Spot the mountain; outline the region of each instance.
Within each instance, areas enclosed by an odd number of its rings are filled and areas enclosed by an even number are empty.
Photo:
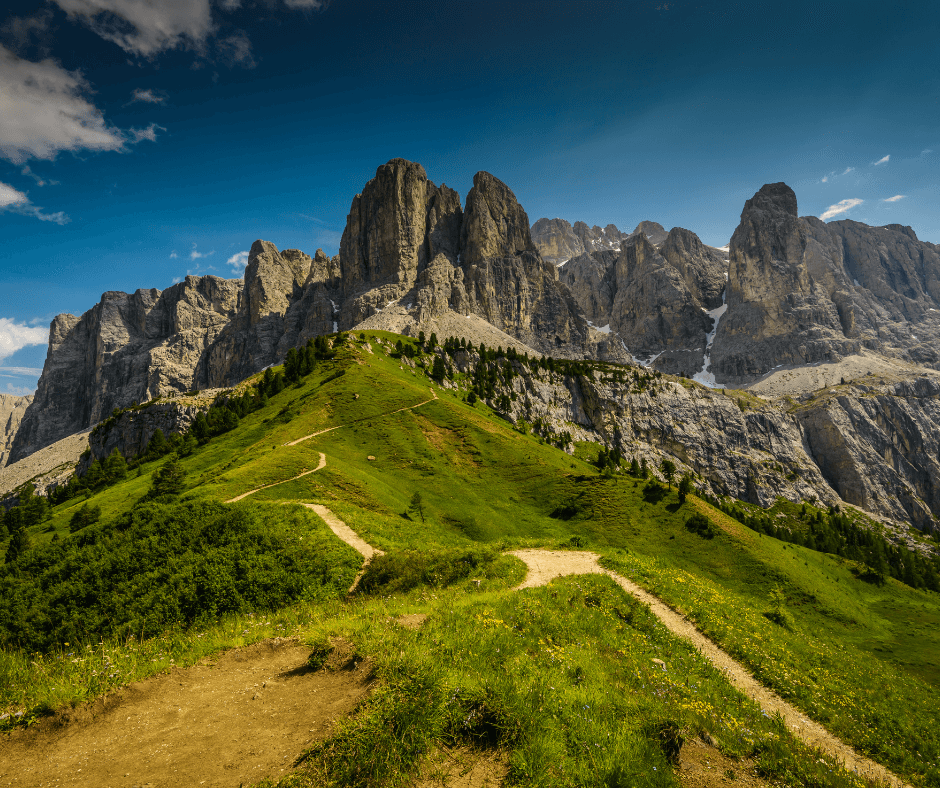
[[[0,469],[6,466],[14,438],[18,430],[25,411],[33,399],[33,395],[19,396],[0,394]]]
[[[560,279],[569,287],[588,319],[595,324],[615,333],[626,345],[633,356],[670,373],[692,376],[703,367],[708,335],[714,323],[706,311],[721,305],[725,282],[725,260],[720,251],[704,245],[695,234],[682,228],[673,228],[667,235],[658,224],[645,222],[621,244],[619,252],[605,251],[586,253],[567,262],[560,270]],[[660,239],[657,247],[650,238]]]
[[[747,383],[781,365],[800,365],[838,361],[863,349],[936,369],[940,367],[940,259],[936,245],[919,241],[911,228],[898,225],[871,227],[851,220],[826,224],[814,217],[798,217],[796,194],[784,183],[765,185],[746,203],[730,245],[727,311],[717,328],[711,364],[719,382]]]
[[[629,234],[621,231],[612,223],[603,228],[597,226],[589,227],[585,222],[577,221],[573,226],[567,220],[540,218],[531,228],[532,241],[544,260],[558,266],[582,255],[606,251],[618,252],[623,241],[642,233],[656,247],[665,241],[667,234],[662,225],[651,221],[643,221]]]
[[[489,173],[477,173],[463,208],[455,191],[429,182],[422,165],[397,158],[382,166],[353,200],[337,257],[330,258],[320,250],[312,257],[299,250],[280,250],[262,239],[252,245],[243,281],[191,276],[170,288],[104,293],[101,302],[80,317],[60,314],[51,324],[48,355],[32,406],[26,411],[10,452],[12,462],[106,418],[114,409],[189,390],[229,386],[285,357],[287,350],[315,336],[359,326],[385,328],[416,336],[421,329],[506,345],[515,342],[528,351],[570,358],[595,357],[621,361],[629,358],[620,343],[590,328],[568,290],[559,285],[557,268],[542,261],[532,241],[527,216],[510,189]]]

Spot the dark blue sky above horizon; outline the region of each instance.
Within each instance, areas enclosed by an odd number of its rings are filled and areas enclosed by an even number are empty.
[[[745,201],[766,182],[786,181],[796,192],[802,214],[911,225],[922,239],[940,243],[940,141],[939,10],[926,3],[632,2],[418,1],[218,0],[50,0],[7,4],[0,26],[0,393],[32,391],[44,358],[47,323],[57,312],[83,313],[107,290],[162,289],[189,273],[237,276],[251,242],[261,237],[283,248],[336,252],[352,198],[382,163],[397,156],[422,163],[434,183],[446,183],[465,197],[476,171],[490,171],[513,189],[532,221],[544,216],[631,229],[643,219],[690,228],[711,245],[727,244]]]

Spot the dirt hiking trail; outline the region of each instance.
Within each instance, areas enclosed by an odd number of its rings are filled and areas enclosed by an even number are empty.
[[[685,618],[651,594],[630,580],[599,565],[597,555],[593,553],[528,549],[510,553],[525,562],[529,570],[525,580],[517,589],[546,585],[554,578],[569,575],[597,573],[607,575],[625,590],[649,606],[652,611],[669,630],[691,643],[718,668],[725,673],[731,683],[747,696],[758,702],[763,710],[772,715],[778,711],[792,733],[808,744],[830,755],[863,778],[878,780],[899,788],[911,787],[884,767],[857,753],[850,747],[757,681],[745,668],[699,631]]]
[[[311,649],[291,639],[274,639],[231,651],[187,669],[177,669],[128,686],[65,717],[53,719],[29,729],[15,731],[0,745],[0,785],[34,788],[41,786],[86,786],[90,788],[176,788],[183,786],[226,788],[282,777],[291,770],[297,757],[311,742],[327,737],[335,721],[348,715],[368,691],[368,665],[348,661],[353,653],[348,643],[337,643],[326,670],[311,671],[305,665]]]
[[[326,464],[326,455],[320,451],[320,461],[316,468],[304,471],[296,476],[256,488],[243,493],[231,499],[225,501],[225,503],[234,503],[263,490],[293,481],[323,469]],[[432,398],[411,406],[406,406],[387,413],[363,418],[357,421],[369,420],[391,415],[418,408],[438,399],[436,392],[431,388]],[[283,444],[287,446],[293,446],[318,436],[351,425],[347,424],[333,426]],[[363,552],[360,548],[356,547],[359,552]],[[371,554],[366,557],[371,559]]]

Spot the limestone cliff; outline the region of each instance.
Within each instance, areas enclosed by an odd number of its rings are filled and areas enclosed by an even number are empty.
[[[243,283],[211,277],[190,277],[166,290],[138,290],[134,293],[106,292],[100,303],[80,317],[60,314],[51,324],[49,351],[33,402],[27,410],[12,447],[11,461],[16,461],[49,444],[99,422],[115,409],[170,393],[208,386],[208,380],[198,375],[199,362],[238,311]]]
[[[567,262],[559,271],[561,281],[568,286],[588,320],[613,332],[625,343],[634,357],[668,372],[690,376],[702,369],[708,331],[713,329],[713,320],[704,312],[721,304],[725,281],[725,260],[719,251],[705,246],[693,232],[675,227],[668,234],[653,222],[644,222],[621,244],[619,253],[605,251],[585,254]],[[662,239],[657,249],[650,237]]]
[[[33,395],[19,396],[0,394],[0,470],[6,466],[15,436],[18,430],[25,411],[33,399]]]
[[[567,357],[591,355],[617,359],[626,358],[622,346],[591,330],[568,291],[559,285],[557,270],[541,258],[531,238],[528,217],[510,189],[491,174],[478,172],[462,209],[456,191],[431,183],[420,165],[396,158],[381,167],[352,203],[339,254],[343,290],[339,318],[339,328],[377,327],[385,323],[381,314],[387,310],[397,330],[414,334],[455,316],[477,316],[538,352]]]
[[[903,533],[910,523],[927,532],[940,527],[940,375],[901,379],[867,378],[803,397],[801,401],[768,402],[737,392],[727,393],[663,376],[650,370],[613,368],[576,376],[537,370],[513,361],[517,374],[508,385],[501,377],[492,404],[501,399],[508,420],[545,424],[555,436],[568,432],[573,440],[592,441],[618,448],[626,458],[645,456],[655,467],[663,457],[676,461],[680,469],[700,475],[708,491],[769,507],[779,496],[796,502],[815,499],[827,505],[844,501],[893,521]],[[453,359],[458,370],[469,371],[480,361],[478,355],[460,350]]]
[[[919,242],[911,229],[897,225],[875,228],[851,221],[824,223],[814,217],[798,217],[795,193],[784,183],[766,185],[745,204],[740,223],[731,239],[727,310],[715,337],[711,364],[719,381],[747,383],[777,366],[833,361],[867,348],[883,354],[936,367],[940,361],[940,311],[940,259],[933,245]]]

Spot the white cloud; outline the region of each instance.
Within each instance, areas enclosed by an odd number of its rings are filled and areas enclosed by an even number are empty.
[[[835,204],[830,206],[821,214],[819,218],[824,221],[841,214],[845,213],[851,209],[865,202],[861,199],[857,198],[845,199]]]
[[[904,195],[897,195],[890,197],[883,200],[885,202],[896,202],[904,198],[906,196]]]
[[[876,166],[889,162],[890,158],[890,155],[886,155],[881,159],[873,163],[875,167]]]
[[[23,323],[18,323],[7,318],[0,318],[0,361],[27,346],[48,344],[49,332],[48,327],[31,327]]]
[[[237,253],[231,256],[227,261],[235,273],[239,276],[243,275],[244,270],[248,264],[249,251],[245,250]]]
[[[4,376],[24,376],[41,375],[42,369],[38,368],[18,367],[6,367],[0,366],[0,373]]]
[[[31,158],[52,160],[60,151],[97,150],[121,151],[126,141],[119,130],[106,124],[99,110],[83,97],[91,88],[80,73],[67,71],[55,62],[47,59],[37,63],[22,60],[0,44],[0,155],[17,165]]]
[[[0,182],[0,212],[8,211],[28,216],[44,221],[49,221],[61,225],[68,223],[70,219],[64,212],[46,213],[40,208],[32,204],[27,195],[6,184]]]
[[[181,47],[199,49],[214,29],[209,0],[53,0],[71,17],[79,19],[101,37],[116,44],[130,54],[151,58],[163,51]]]
[[[827,176],[823,176],[823,177],[821,180],[822,183],[827,183],[829,179],[829,175],[825,175]]]
[[[207,253],[202,253],[197,251],[197,244],[193,242],[193,247],[188,257],[192,260],[196,260],[202,258],[208,257],[215,254],[215,250]]]
[[[176,259],[178,258],[178,254],[174,249],[172,252],[171,250],[170,258],[172,259]]]
[[[855,170],[854,169],[853,167],[847,167],[843,173],[842,174],[843,176],[848,174]]]
[[[155,142],[157,138],[155,130],[166,131],[166,129],[152,122],[146,129],[136,129],[132,128],[128,130],[128,135],[132,143],[136,144],[143,140]]]
[[[11,383],[7,383],[5,392],[4,393],[16,396],[26,396],[35,393],[35,388],[26,386],[19,386]]]
[[[157,93],[150,89],[143,89],[137,88],[133,91],[132,96],[131,103],[140,102],[159,104],[165,103],[166,99],[166,96]]]
[[[176,284],[181,282],[183,281],[183,277],[181,276],[177,276],[179,277],[174,277],[172,280],[172,284]]]

